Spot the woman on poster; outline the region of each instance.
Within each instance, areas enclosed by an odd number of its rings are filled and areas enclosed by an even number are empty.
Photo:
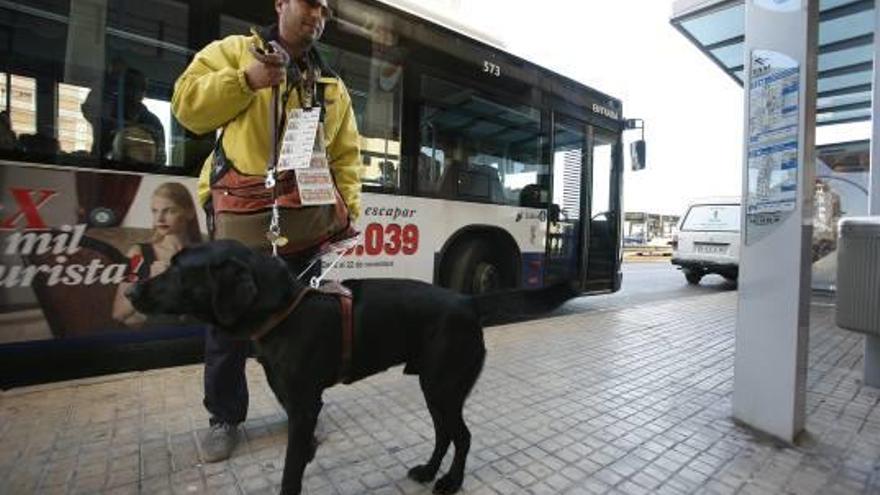
[[[151,200],[151,209],[153,220],[153,234],[151,242],[134,244],[125,255],[131,260],[140,260],[135,273],[137,280],[153,277],[166,270],[172,257],[179,251],[185,247],[202,241],[194,202],[189,191],[184,185],[174,182],[166,182],[156,187]],[[124,294],[134,281],[120,283],[115,296],[112,315],[114,319],[130,327],[142,327],[147,321],[147,317],[134,309],[128,299]]]

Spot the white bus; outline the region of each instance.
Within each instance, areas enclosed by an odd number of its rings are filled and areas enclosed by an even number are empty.
[[[213,40],[274,21],[273,2],[201,0],[0,0],[0,257],[0,387],[123,370],[172,365],[200,360],[202,327],[192,322],[147,321],[131,326],[115,319],[112,307],[118,285],[144,262],[126,257],[132,245],[148,243],[154,234],[151,196],[165,182],[181,183],[193,193],[197,174],[217,136],[187,133],[170,112],[170,101],[176,79],[197,51]],[[373,0],[330,1],[336,13],[321,41],[320,53],[349,86],[362,139],[363,212],[358,225],[363,241],[344,258],[331,278],[408,276],[469,293],[515,288],[531,289],[564,282],[580,293],[612,292],[620,287],[624,118],[621,101],[513,55],[462,28],[433,21],[418,13]],[[199,227],[204,234],[204,216],[198,211]]]

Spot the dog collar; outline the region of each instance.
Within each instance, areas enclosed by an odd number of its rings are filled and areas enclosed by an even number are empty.
[[[294,311],[308,293],[316,291],[310,287],[304,287],[299,293],[288,307],[276,314],[269,317],[250,337],[254,341],[258,341],[269,333],[288,316]]]

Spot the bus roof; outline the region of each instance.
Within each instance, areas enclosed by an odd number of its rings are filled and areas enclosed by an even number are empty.
[[[454,13],[451,9],[444,9],[439,6],[430,7],[421,2],[414,0],[377,0],[377,1],[413,15],[422,18],[493,47],[506,52],[508,47],[499,39],[480,29],[456,19],[455,20]]]
[[[417,0],[364,0],[372,3],[386,6],[403,14],[424,20],[440,29],[444,29],[463,36],[473,42],[504,53],[504,55],[518,62],[534,67],[564,83],[573,84],[580,88],[586,89],[597,97],[613,104],[618,108],[622,109],[622,101],[618,98],[612,96],[570,76],[531,60],[517,53],[510,51],[503,42],[482,30],[457,20],[453,17],[456,13],[450,9],[445,10],[438,7],[426,7]],[[613,120],[624,121],[624,116],[621,110],[621,114]]]

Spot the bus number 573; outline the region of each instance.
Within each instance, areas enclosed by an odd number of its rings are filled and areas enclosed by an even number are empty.
[[[501,67],[498,65],[488,61],[484,61],[483,72],[496,77],[501,77]]]

